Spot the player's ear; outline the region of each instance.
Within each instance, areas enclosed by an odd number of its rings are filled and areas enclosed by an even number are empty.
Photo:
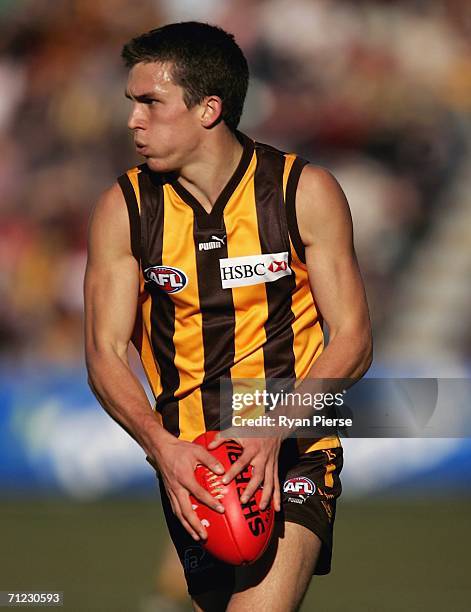
[[[207,96],[201,104],[202,109],[201,116],[201,122],[204,128],[208,128],[212,127],[221,120],[222,112],[222,101],[220,97],[216,96]]]

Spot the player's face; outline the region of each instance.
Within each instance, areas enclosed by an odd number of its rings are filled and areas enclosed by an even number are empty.
[[[189,110],[186,106],[183,97],[183,89],[172,81],[171,65],[167,63],[154,62],[136,64],[129,73],[126,95],[133,103],[127,126],[133,131],[136,148],[139,154],[144,156],[150,169],[159,172],[177,171],[187,164],[198,147],[202,129],[201,124],[201,107],[197,105]]]

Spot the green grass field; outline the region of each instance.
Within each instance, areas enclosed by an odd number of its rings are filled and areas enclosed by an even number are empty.
[[[152,592],[157,563],[163,551],[165,541],[163,521],[158,500],[111,499],[92,503],[76,503],[64,501],[0,501],[1,554],[0,559],[0,590],[64,590],[65,602],[63,610],[74,612],[141,612],[143,599]],[[440,611],[463,612],[471,609],[470,563],[468,553],[471,542],[471,500],[448,501],[437,499],[408,501],[380,500],[369,502],[342,501],[338,510],[333,574],[315,578],[303,605],[302,611],[339,612]]]

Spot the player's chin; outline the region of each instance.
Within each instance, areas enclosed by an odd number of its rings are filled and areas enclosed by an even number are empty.
[[[155,172],[163,172],[164,170],[162,167],[163,165],[158,158],[153,157],[149,156],[146,156],[145,160],[147,165],[149,169]]]
[[[165,173],[170,173],[174,171],[173,166],[167,160],[156,157],[150,156],[146,156],[146,163],[149,169],[154,172]]]

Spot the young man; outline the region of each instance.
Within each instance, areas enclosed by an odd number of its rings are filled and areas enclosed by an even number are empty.
[[[159,473],[163,503],[169,530],[182,562],[195,610],[296,610],[313,575],[329,572],[336,498],[340,492],[341,447],[337,436],[306,441],[273,437],[239,439],[245,452],[224,477],[229,481],[250,462],[255,473],[245,492],[247,499],[263,483],[262,507],[271,501],[278,512],[277,532],[267,553],[256,564],[238,569],[218,562],[200,548],[206,532],[192,508],[189,493],[221,513],[225,508],[194,480],[194,467],[200,462],[218,474],[224,472],[208,451],[191,443],[202,431],[220,429],[220,379],[360,378],[371,361],[370,325],[363,287],[353,249],[351,220],[344,194],[331,174],[294,156],[255,142],[237,131],[248,83],[247,62],[232,36],[216,27],[193,22],[165,26],[131,40],[122,51],[129,73],[126,94],[132,105],[128,126],[133,131],[135,144],[146,163],[127,172],[99,199],[91,220],[86,281],[86,350],[90,384],[104,408],[138,441]],[[131,338],[138,350],[156,400],[156,411],[151,408],[142,387],[128,366],[127,351]],[[315,483],[315,493],[293,500],[293,494],[280,492],[280,478],[285,482],[300,475]],[[330,342],[324,351],[321,315],[328,325]]]

